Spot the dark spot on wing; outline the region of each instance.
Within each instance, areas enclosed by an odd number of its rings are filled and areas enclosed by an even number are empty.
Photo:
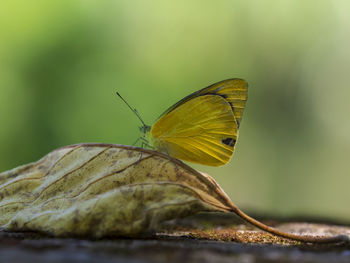
[[[227,139],[223,139],[222,142],[223,143],[229,146],[233,147],[235,145],[236,141],[235,139],[231,138],[225,138]]]

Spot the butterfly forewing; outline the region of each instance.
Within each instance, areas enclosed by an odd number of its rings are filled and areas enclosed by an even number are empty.
[[[154,147],[158,150],[166,153],[175,158],[196,163],[217,166],[227,163],[232,155],[234,148],[234,144],[237,138],[237,131],[238,127],[231,106],[223,97],[215,95],[198,96],[183,103],[159,119],[153,126],[151,132],[151,136]]]

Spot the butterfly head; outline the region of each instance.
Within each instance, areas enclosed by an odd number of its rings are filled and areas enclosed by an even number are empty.
[[[145,135],[149,133],[151,129],[151,126],[147,125],[143,124],[145,125],[139,126],[139,128],[141,132],[141,133]]]

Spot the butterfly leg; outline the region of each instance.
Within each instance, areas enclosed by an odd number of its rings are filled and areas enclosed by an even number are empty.
[[[140,139],[141,143],[141,148],[144,148],[145,147],[153,149],[153,148],[154,147],[149,144],[147,139],[143,137],[139,137],[137,141],[139,141]],[[139,162],[140,162],[142,158],[142,152],[140,153],[140,157],[138,161]]]
[[[134,146],[141,140],[141,137],[138,137],[134,143],[131,145]]]
[[[155,148],[151,145],[149,143],[147,139],[143,137],[138,138],[142,141],[141,144],[141,146],[142,148],[146,146],[148,148],[153,149]]]
[[[154,149],[154,147],[153,146],[149,144],[147,139],[143,137],[140,137],[131,145],[134,146],[140,141],[141,141],[141,148],[144,148],[146,146],[148,148]]]

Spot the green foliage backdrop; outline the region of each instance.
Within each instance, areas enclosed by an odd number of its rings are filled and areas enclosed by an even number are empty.
[[[101,142],[131,144],[139,135],[137,119],[114,94],[117,89],[131,104],[135,105],[147,123],[152,123],[166,108],[191,92],[223,79],[238,77],[246,79],[249,84],[249,98],[242,124],[236,153],[229,164],[221,168],[196,167],[215,177],[235,203],[243,207],[281,215],[305,215],[324,216],[344,220],[350,218],[349,167],[350,143],[349,101],[350,33],[350,4],[346,1],[329,0],[291,1],[258,0],[248,1],[156,1],[124,1],[13,1],[3,0],[0,5],[0,171],[36,160],[57,147],[82,142]]]

